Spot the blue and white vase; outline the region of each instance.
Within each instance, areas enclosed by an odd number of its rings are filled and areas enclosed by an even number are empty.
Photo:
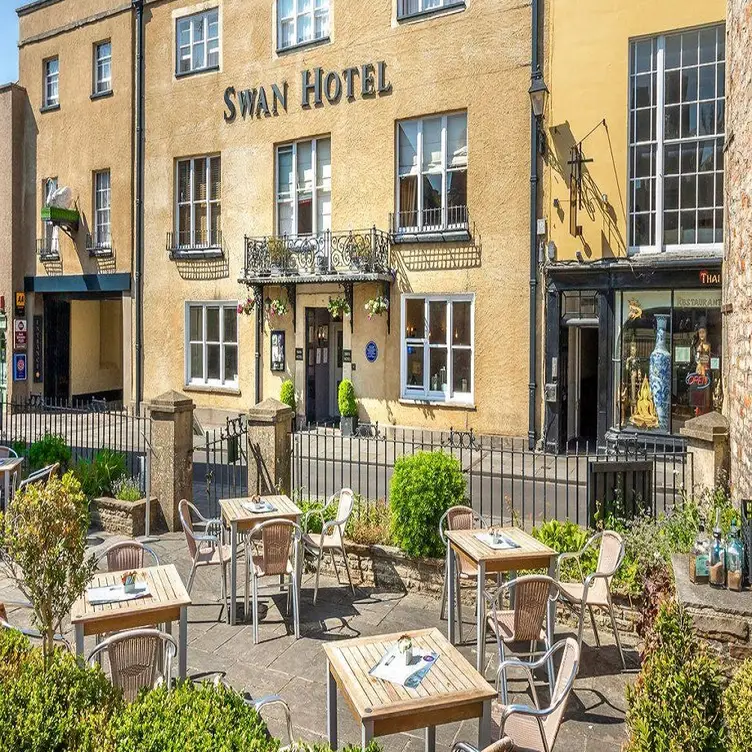
[[[656,314],[656,337],[655,346],[650,356],[649,363],[649,382],[658,420],[658,429],[668,432],[671,403],[671,356],[666,344],[667,334],[667,328],[669,316],[665,314]]]

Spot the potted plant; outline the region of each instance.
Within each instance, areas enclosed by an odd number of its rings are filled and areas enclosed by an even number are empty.
[[[365,309],[369,320],[373,318],[376,315],[380,316],[387,312],[389,305],[387,298],[380,295],[368,300],[365,305]]]
[[[363,239],[350,238],[348,242],[348,248],[350,259],[350,268],[354,271],[368,271],[371,260],[371,253],[370,244],[363,242]]]
[[[331,316],[336,319],[342,318],[346,315],[350,316],[351,310],[350,304],[345,297],[337,297],[335,298],[330,298],[327,307]]]
[[[268,317],[282,317],[286,316],[290,309],[289,303],[287,300],[283,300],[279,298],[268,300],[266,306]]]
[[[406,666],[411,664],[413,659],[413,645],[411,637],[408,635],[403,635],[398,639],[397,646],[397,650],[403,661]]]
[[[339,386],[338,393],[338,405],[341,418],[340,427],[343,436],[351,436],[356,434],[358,425],[358,410],[353,383],[350,379],[343,379]]]
[[[255,306],[255,299],[251,297],[248,297],[245,302],[239,303],[237,309],[238,314],[242,314],[250,316],[254,310]]]
[[[281,275],[288,269],[289,251],[283,238],[275,237],[270,237],[267,244],[271,273],[274,275]]]

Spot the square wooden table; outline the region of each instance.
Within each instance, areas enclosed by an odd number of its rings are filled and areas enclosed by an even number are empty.
[[[73,604],[71,621],[75,629],[76,654],[82,657],[84,649],[84,637],[164,623],[170,633],[172,621],[179,621],[179,636],[178,669],[180,678],[185,678],[187,658],[187,607],[192,603],[174,564],[137,569],[140,578],[148,584],[150,595],[128,601],[96,605],[90,605],[86,593]],[[89,587],[99,587],[120,584],[123,572],[104,572],[95,574]]]
[[[435,726],[475,718],[479,719],[478,747],[483,750],[490,742],[491,702],[496,695],[495,690],[447,640],[438,629],[432,628],[324,644],[327,660],[327,728],[329,744],[333,750],[337,748],[337,689],[341,693],[361,727],[361,742],[364,749],[373,737],[425,728],[425,752],[435,752]],[[417,688],[408,688],[373,677],[369,673],[403,634],[409,634],[416,648],[435,651],[439,657]]]
[[[14,474],[21,466],[23,462],[23,458],[11,457],[0,459],[0,476],[2,476],[4,481],[4,490],[3,501],[4,509],[7,509],[10,499],[11,481]]]
[[[224,499],[220,500],[221,517],[223,522],[230,530],[231,557],[230,607],[228,611],[228,623],[233,626],[236,622],[237,556],[238,537],[239,533],[252,531],[257,525],[272,519],[286,519],[299,523],[302,512],[287,495],[271,495],[260,497],[262,501],[267,501],[275,507],[275,511],[259,513],[252,513],[242,505],[254,501],[254,497],[247,497]]]
[[[454,530],[446,533],[449,544],[447,551],[447,572],[449,615],[448,624],[448,638],[452,645],[455,641],[454,605],[459,594],[455,592],[455,570],[457,557],[463,556],[474,564],[477,570],[477,670],[483,673],[485,666],[485,598],[484,593],[486,574],[509,572],[515,576],[518,570],[547,568],[549,576],[555,577],[558,553],[519,528],[513,527],[505,527],[500,530],[509,539],[519,544],[519,548],[506,550],[494,550],[476,536],[489,531],[481,530]],[[553,645],[553,629],[555,622],[555,602],[549,601],[547,620],[547,629],[550,645]]]

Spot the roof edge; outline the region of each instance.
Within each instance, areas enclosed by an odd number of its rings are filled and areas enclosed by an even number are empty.
[[[63,1],[61,0],[32,0],[16,8],[16,12],[19,17],[29,14],[44,7],[52,5]]]
[[[11,90],[16,89],[22,92],[26,92],[26,89],[17,82],[9,82],[4,84],[0,83],[0,93],[4,93]]]

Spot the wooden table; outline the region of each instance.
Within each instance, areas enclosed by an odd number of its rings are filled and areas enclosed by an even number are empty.
[[[483,749],[490,743],[491,701],[496,694],[494,689],[443,636],[437,628],[409,631],[415,647],[434,651],[440,656],[417,688],[407,688],[370,676],[370,672],[404,632],[323,644],[327,659],[327,727],[329,744],[333,750],[337,748],[337,689],[341,693],[361,727],[361,742],[364,749],[373,737],[425,728],[425,752],[435,752],[435,726],[475,718],[479,719],[478,749]]]
[[[485,666],[485,598],[484,593],[486,574],[508,572],[515,576],[518,570],[547,568],[549,576],[555,577],[557,552],[537,540],[520,528],[506,527],[501,529],[506,537],[519,544],[519,548],[507,550],[494,550],[476,537],[478,533],[487,532],[483,530],[464,530],[448,531],[446,534],[449,544],[447,551],[447,569],[449,616],[448,623],[448,638],[452,645],[455,641],[454,605],[456,596],[455,575],[456,560],[458,556],[463,556],[471,561],[477,569],[477,670],[483,673]],[[549,644],[553,645],[553,629],[555,622],[555,603],[550,601],[547,618],[547,630],[549,638]]]
[[[175,566],[171,565],[148,567],[137,571],[149,586],[150,596],[128,601],[97,605],[90,605],[85,593],[73,604],[71,621],[75,628],[76,655],[81,656],[84,650],[84,637],[164,623],[170,633],[172,621],[179,621],[179,643],[178,662],[179,678],[185,678],[187,653],[187,609],[191,601]],[[91,588],[121,583],[122,572],[96,573],[90,584]]]
[[[21,466],[23,462],[23,458],[11,457],[0,459],[0,474],[4,479],[4,489],[3,504],[6,511],[10,500],[11,480],[14,474]]]
[[[287,519],[298,523],[302,514],[301,510],[286,495],[271,495],[260,498],[269,502],[275,507],[275,512],[253,513],[242,506],[246,503],[250,503],[254,498],[248,497],[225,499],[220,500],[221,516],[223,523],[230,528],[231,561],[230,606],[228,610],[228,623],[233,626],[236,622],[237,556],[238,534],[252,531],[257,525],[272,519]]]

